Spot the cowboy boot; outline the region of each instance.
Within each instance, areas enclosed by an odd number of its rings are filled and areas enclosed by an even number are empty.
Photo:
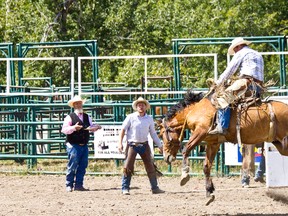
[[[165,191],[161,190],[158,186],[157,178],[155,177],[149,177],[149,179],[151,187],[152,194],[158,194],[165,193]]]

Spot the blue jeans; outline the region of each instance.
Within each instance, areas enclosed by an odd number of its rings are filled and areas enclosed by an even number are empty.
[[[265,156],[263,155],[262,154],[261,159],[259,165],[256,171],[255,177],[263,177],[266,169],[265,162]]]
[[[218,115],[218,119],[219,123],[223,129],[228,129],[230,121],[231,111],[230,107],[228,107],[224,109],[219,109],[217,113]]]
[[[75,182],[75,188],[79,187],[78,188],[83,186],[84,174],[85,176],[87,165],[88,167],[88,153],[89,155],[88,146],[86,145],[82,146],[75,144],[71,144],[72,148],[67,146],[68,160],[67,167],[66,182],[66,186],[69,186],[73,188]]]

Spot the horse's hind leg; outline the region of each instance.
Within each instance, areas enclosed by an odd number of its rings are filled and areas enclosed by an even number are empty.
[[[212,181],[212,179],[210,175],[211,174],[211,170],[213,163],[213,162],[218,151],[220,146],[220,144],[214,144],[208,143],[206,147],[206,155],[204,163],[204,167],[203,172],[204,170],[205,177],[206,183],[205,181],[206,187],[206,196],[209,197],[214,191],[215,190],[214,185]]]
[[[281,155],[288,156],[288,136],[285,136],[280,143],[280,141],[274,141],[272,142],[277,149]]]

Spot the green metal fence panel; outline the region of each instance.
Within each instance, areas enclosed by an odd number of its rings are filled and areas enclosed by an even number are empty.
[[[188,46],[197,46],[217,45],[230,44],[234,37],[228,37],[224,38],[200,38],[178,39],[172,39],[172,48],[173,54],[183,54],[185,50]],[[246,39],[254,43],[261,44],[268,44],[271,48],[277,52],[284,52],[287,47],[287,36],[258,36],[256,37],[243,37]],[[280,76],[280,86],[286,88],[286,62],[284,54],[280,54],[279,64]],[[181,73],[179,61],[179,57],[175,57],[173,63],[174,68],[175,84],[176,90],[181,91],[181,86],[180,73]]]

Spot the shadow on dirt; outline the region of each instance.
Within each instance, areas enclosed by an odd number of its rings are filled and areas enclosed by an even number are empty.
[[[276,201],[283,202],[281,203],[288,204],[288,196],[286,196],[282,194],[277,193],[277,192],[272,191],[268,191],[267,190],[266,195]]]

